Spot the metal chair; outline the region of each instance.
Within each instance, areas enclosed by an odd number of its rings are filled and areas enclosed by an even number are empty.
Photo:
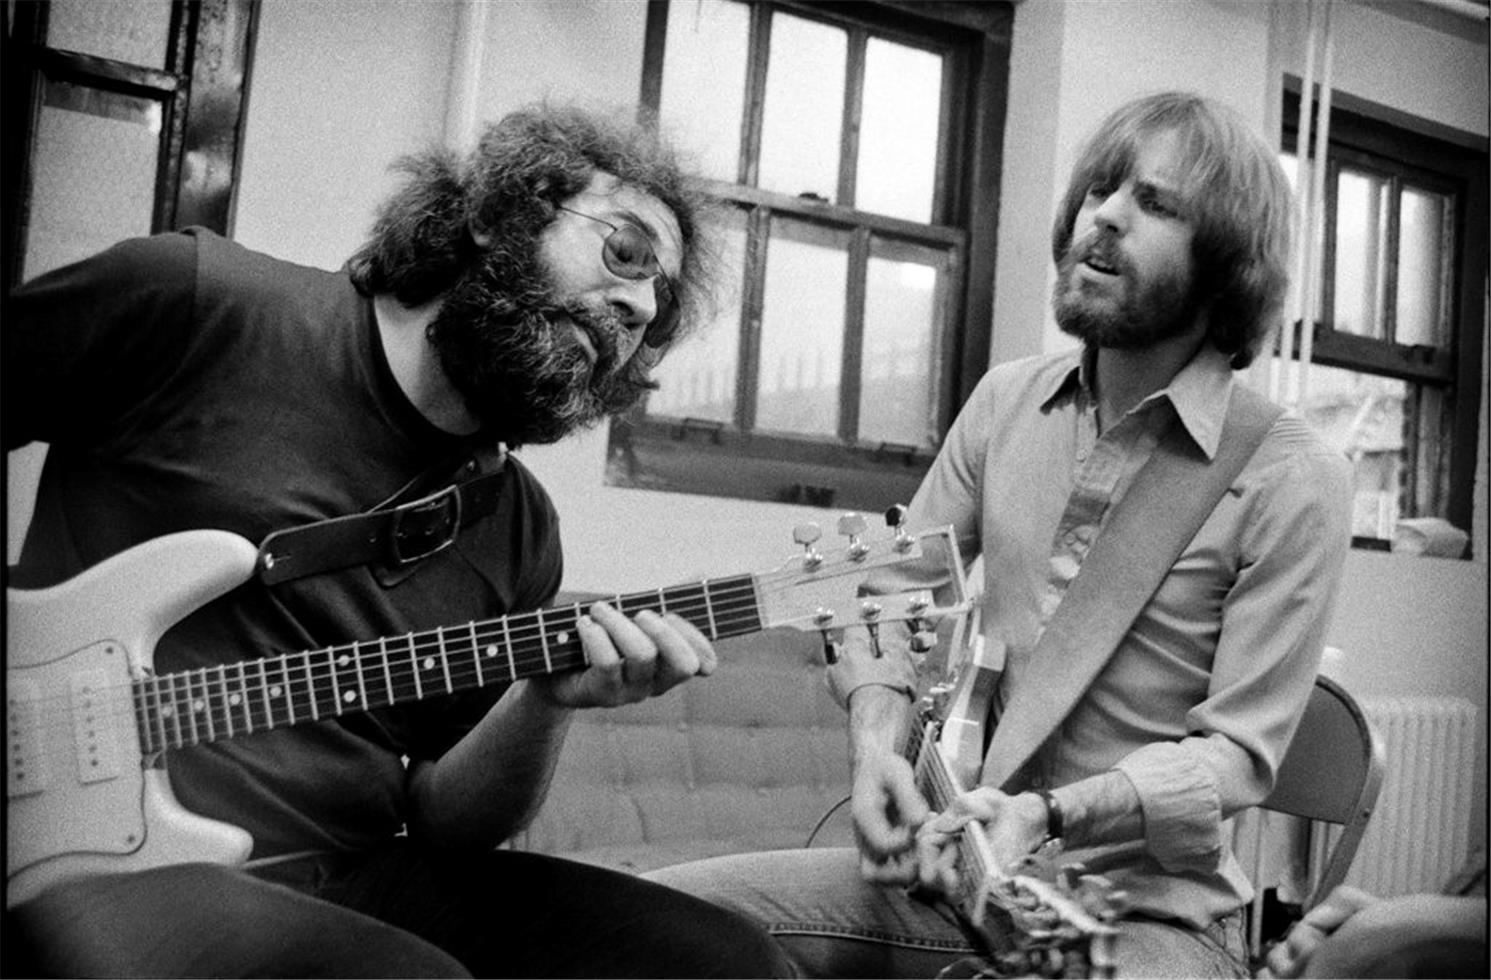
[[[1341,825],[1339,836],[1328,848],[1328,856],[1320,869],[1312,868],[1310,873],[1315,882],[1301,908],[1308,912],[1345,879],[1372,814],[1384,776],[1384,750],[1368,719],[1353,697],[1336,682],[1319,675],[1295,735],[1283,759],[1272,791],[1259,808],[1312,820]],[[1254,955],[1260,954],[1262,895],[1254,900],[1251,919],[1251,936]]]

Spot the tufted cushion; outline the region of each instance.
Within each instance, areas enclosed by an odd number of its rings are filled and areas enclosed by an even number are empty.
[[[577,712],[549,793],[537,817],[514,846],[638,872],[691,859],[743,851],[804,846],[819,819],[849,792],[845,715],[831,700],[823,676],[819,635],[782,629],[717,642],[720,664],[713,676],[690,681],[661,697],[618,708]],[[836,819],[815,840],[818,845],[850,843],[847,819]]]

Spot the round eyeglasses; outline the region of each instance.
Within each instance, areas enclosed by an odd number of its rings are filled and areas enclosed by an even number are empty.
[[[635,281],[653,279],[656,310],[644,333],[643,342],[650,347],[661,347],[671,340],[679,325],[679,309],[673,285],[662,269],[652,245],[645,232],[631,224],[616,225],[602,218],[556,204],[557,209],[597,222],[612,230],[603,240],[602,257],[606,269],[620,278]]]

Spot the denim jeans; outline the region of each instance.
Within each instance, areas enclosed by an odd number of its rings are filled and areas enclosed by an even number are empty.
[[[745,918],[625,874],[536,854],[502,851],[447,856],[424,854],[410,845],[366,853],[312,857],[250,873],[215,865],[191,864],[63,882],[6,913],[5,976],[394,977],[791,976],[791,966],[770,936]]]
[[[943,968],[975,953],[975,948],[949,906],[925,902],[901,889],[867,882],[860,876],[858,852],[847,848],[823,848],[725,856],[656,870],[643,876],[740,912],[760,922],[788,952],[800,974],[810,977],[934,977]],[[1247,977],[1248,973],[1242,914],[1238,911],[1201,933],[1176,923],[1135,917],[1121,921],[1116,956],[1119,976]]]

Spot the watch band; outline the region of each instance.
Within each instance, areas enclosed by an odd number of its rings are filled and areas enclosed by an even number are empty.
[[[1059,803],[1050,790],[1042,789],[1037,792],[1047,809],[1046,841],[1061,839],[1064,835],[1064,813]]]

